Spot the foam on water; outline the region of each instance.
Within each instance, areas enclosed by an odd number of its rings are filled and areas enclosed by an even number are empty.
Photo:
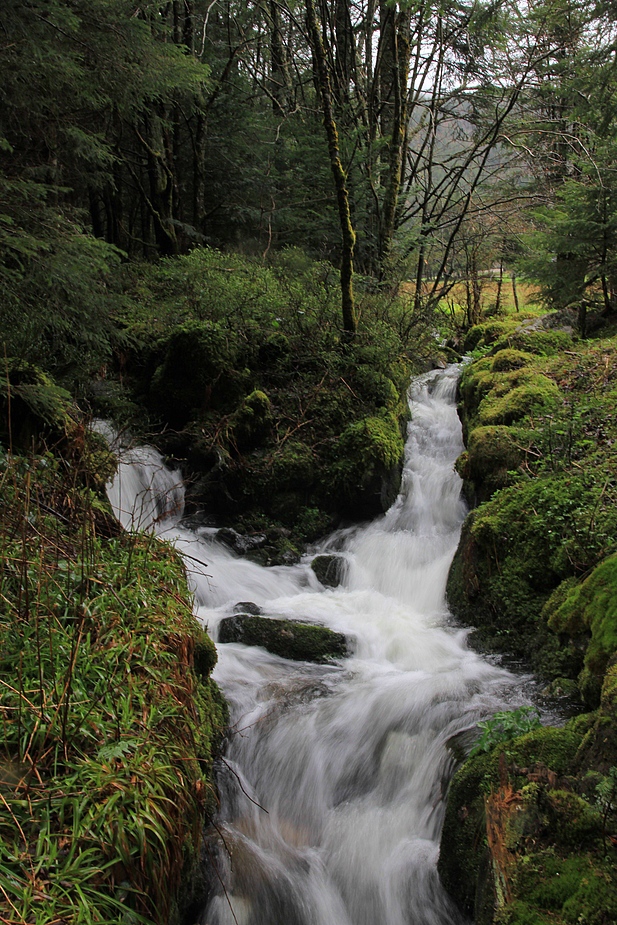
[[[445,793],[455,762],[449,743],[490,711],[521,702],[520,681],[466,648],[465,633],[451,624],[445,600],[446,579],[464,515],[460,480],[452,465],[462,449],[460,426],[454,405],[458,370],[453,367],[418,378],[410,391],[411,414],[401,494],[388,513],[371,524],[341,532],[327,539],[316,552],[338,550],[348,565],[344,586],[324,590],[310,568],[310,555],[300,565],[266,569],[237,556],[217,542],[212,531],[192,532],[177,526],[166,533],[184,554],[195,595],[197,615],[216,639],[219,621],[240,601],[255,601],[266,614],[319,622],[352,638],[354,655],[329,667],[294,663],[239,644],[220,645],[215,677],[231,705],[233,731],[219,779],[221,806],[217,824],[225,841],[217,844],[219,878],[213,878],[213,894],[202,916],[202,925],[454,925],[462,920],[439,884],[436,867]]]

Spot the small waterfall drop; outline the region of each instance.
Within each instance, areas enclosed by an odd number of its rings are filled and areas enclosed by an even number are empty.
[[[265,569],[237,556],[215,541],[215,531],[173,527],[166,533],[185,554],[198,616],[216,640],[218,623],[240,601],[255,601],[266,614],[319,622],[353,639],[354,656],[329,666],[287,661],[258,648],[232,643],[218,645],[219,659],[214,675],[230,704],[232,729],[219,783],[220,797],[218,875],[200,925],[457,925],[462,921],[440,884],[436,867],[446,788],[455,765],[452,742],[488,713],[522,702],[521,681],[466,648],[465,632],[451,625],[445,599],[446,579],[464,515],[460,480],[452,465],[463,447],[455,402],[458,368],[451,367],[418,377],[410,392],[411,416],[401,494],[387,514],[368,525],[343,530],[328,538],[317,552],[337,550],[348,562],[344,586],[324,590],[310,567],[310,555],[300,565]]]
[[[113,512],[124,528],[129,531],[151,531],[158,534],[167,530],[181,519],[184,509],[184,489],[181,472],[167,467],[161,455],[155,448],[148,445],[136,446],[128,445],[106,421],[96,421],[93,428],[106,439],[117,458],[117,469],[113,479],[107,487],[107,493]]]

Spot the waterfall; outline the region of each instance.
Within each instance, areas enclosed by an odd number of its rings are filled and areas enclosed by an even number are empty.
[[[462,920],[439,883],[436,866],[446,790],[456,762],[452,748],[488,713],[522,703],[521,681],[467,648],[464,631],[452,624],[444,598],[447,572],[457,544],[464,511],[454,461],[463,448],[455,403],[457,367],[420,376],[409,391],[411,412],[401,493],[393,507],[373,523],[336,532],[296,566],[264,568],[237,556],[216,542],[214,530],[191,531],[175,525],[167,534],[187,556],[187,568],[194,589],[197,615],[216,640],[218,623],[240,601],[255,601],[266,614],[321,623],[353,639],[353,656],[327,666],[287,661],[257,648],[234,643],[218,644],[219,659],[214,675],[231,707],[231,734],[219,782],[220,799],[217,877],[200,925],[456,925]],[[348,561],[343,586],[324,590],[310,567],[311,556],[334,549]]]
[[[184,489],[180,470],[169,470],[158,450],[148,445],[131,446],[126,438],[117,434],[106,421],[95,421],[92,428],[105,438],[116,455],[117,465],[115,476],[107,488],[107,494],[115,516],[127,531],[152,531],[160,534],[182,518],[184,506]]]

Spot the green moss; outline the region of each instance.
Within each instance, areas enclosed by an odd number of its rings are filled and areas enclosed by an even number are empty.
[[[494,920],[494,925],[558,925],[555,920],[554,916],[541,914],[528,903],[523,900],[517,899],[508,904],[506,908],[498,913]]]
[[[492,355],[492,372],[504,372],[518,369],[529,366],[533,363],[533,357],[527,351],[508,348],[503,348]]]
[[[600,842],[602,831],[602,822],[600,813],[597,807],[593,806],[586,800],[571,791],[559,790],[549,790],[546,794],[546,802],[549,830],[556,843],[569,850],[578,850]]]
[[[328,470],[327,477],[330,483],[330,490],[347,510],[352,503],[369,512],[377,513],[380,509],[385,511],[392,502],[398,489],[404,446],[398,419],[394,414],[385,412],[378,416],[371,416],[349,425],[342,433],[336,442],[333,461]]]
[[[286,659],[323,663],[333,659],[346,657],[348,653],[347,641],[343,634],[337,633],[324,626],[243,614],[221,620],[219,638],[222,643],[236,642],[263,647],[274,654]]]
[[[494,386],[496,379],[492,370],[492,358],[486,357],[464,367],[459,384],[459,391],[461,402],[466,414],[471,417],[482,399]]]
[[[244,400],[232,417],[230,424],[230,428],[232,435],[232,440],[236,447],[245,450],[262,444],[269,435],[272,425],[272,409],[270,400],[267,394],[260,390],[253,390]]]
[[[392,380],[385,375],[366,366],[360,366],[355,370],[352,380],[354,392],[375,410],[383,408],[391,412],[396,412],[399,408],[401,399],[398,391]]]
[[[532,413],[544,413],[556,407],[560,399],[559,390],[553,381],[538,373],[528,373],[528,381],[518,384],[522,378],[522,371],[505,375],[512,377],[507,383],[500,383],[501,388],[496,388],[483,399],[478,409],[478,417],[482,424],[509,424],[522,419]]]
[[[509,757],[522,767],[527,767],[540,764],[550,769],[560,776],[569,773],[574,766],[576,753],[583,739],[583,733],[576,723],[569,723],[564,727],[554,727],[550,726],[540,727],[514,740],[505,747]]]
[[[175,426],[182,426],[193,417],[208,410],[212,406],[226,408],[239,397],[244,384],[242,371],[234,372],[241,344],[230,337],[229,332],[217,322],[190,320],[174,327],[158,345],[157,351],[162,357],[150,380],[148,401],[151,411],[164,416],[167,421]]]
[[[617,555],[613,555],[598,565],[587,579],[581,583],[570,587],[562,603],[552,610],[548,624],[555,632],[577,637],[586,632],[591,634],[585,657],[585,667],[589,673],[601,678],[611,657],[617,650]]]
[[[614,530],[614,506],[602,502],[602,486],[593,473],[554,478],[550,475],[518,482],[499,491],[470,515],[463,529],[459,546],[452,564],[447,587],[448,599],[455,615],[476,628],[490,647],[513,652],[529,660],[548,677],[570,677],[571,670],[581,671],[575,640],[563,646],[548,628],[541,614],[546,601],[563,580],[593,564],[603,543],[600,536]],[[563,650],[567,662],[559,664],[559,649]],[[599,533],[589,531],[592,516]],[[550,655],[550,664],[542,665],[545,652]]]
[[[563,908],[563,920],[568,925],[578,925],[582,923],[586,925],[613,925],[617,920],[617,886],[613,867],[606,864],[588,871],[585,876],[581,877],[576,893],[565,902]]]
[[[498,773],[497,763],[493,754],[478,756],[468,760],[457,770],[450,783],[438,865],[440,879],[448,892],[466,914],[472,915],[476,906],[478,888],[487,877],[486,862],[487,847],[485,813],[485,798],[490,789],[492,780]]]
[[[468,353],[476,349],[492,345],[500,338],[508,334],[515,325],[519,323],[517,319],[511,319],[500,321],[491,321],[472,327],[466,335],[463,344],[463,352]]]
[[[518,898],[505,911],[504,917],[498,920],[506,925],[527,925],[535,920],[533,915],[550,916],[539,920],[569,925],[612,925],[617,919],[617,890],[613,873],[610,865],[584,853],[563,857],[548,848],[518,859],[515,887]]]
[[[468,441],[468,476],[477,487],[482,486],[490,493],[497,488],[506,486],[508,479],[508,472],[517,468],[524,458],[524,453],[517,432],[503,425],[475,427],[471,432]]]
[[[197,629],[194,635],[194,650],[193,657],[194,669],[199,676],[204,679],[208,678],[216,664],[217,658],[216,648],[214,643],[206,631]]]
[[[495,343],[495,350],[514,349],[542,356],[554,356],[565,350],[572,349],[573,343],[572,335],[565,331],[555,330],[526,330],[522,326],[521,329],[508,333],[498,338]]]
[[[272,457],[269,475],[277,492],[281,489],[285,490],[297,488],[304,489],[311,484],[315,477],[316,469],[315,456],[311,447],[299,441],[289,440]]]

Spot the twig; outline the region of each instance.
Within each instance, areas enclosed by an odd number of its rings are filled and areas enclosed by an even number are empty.
[[[221,755],[220,759],[230,772],[235,776],[238,783],[243,793],[247,798],[251,802],[267,814],[269,815],[269,811],[250,796],[245,789],[240,778],[238,774],[228,763]]]

